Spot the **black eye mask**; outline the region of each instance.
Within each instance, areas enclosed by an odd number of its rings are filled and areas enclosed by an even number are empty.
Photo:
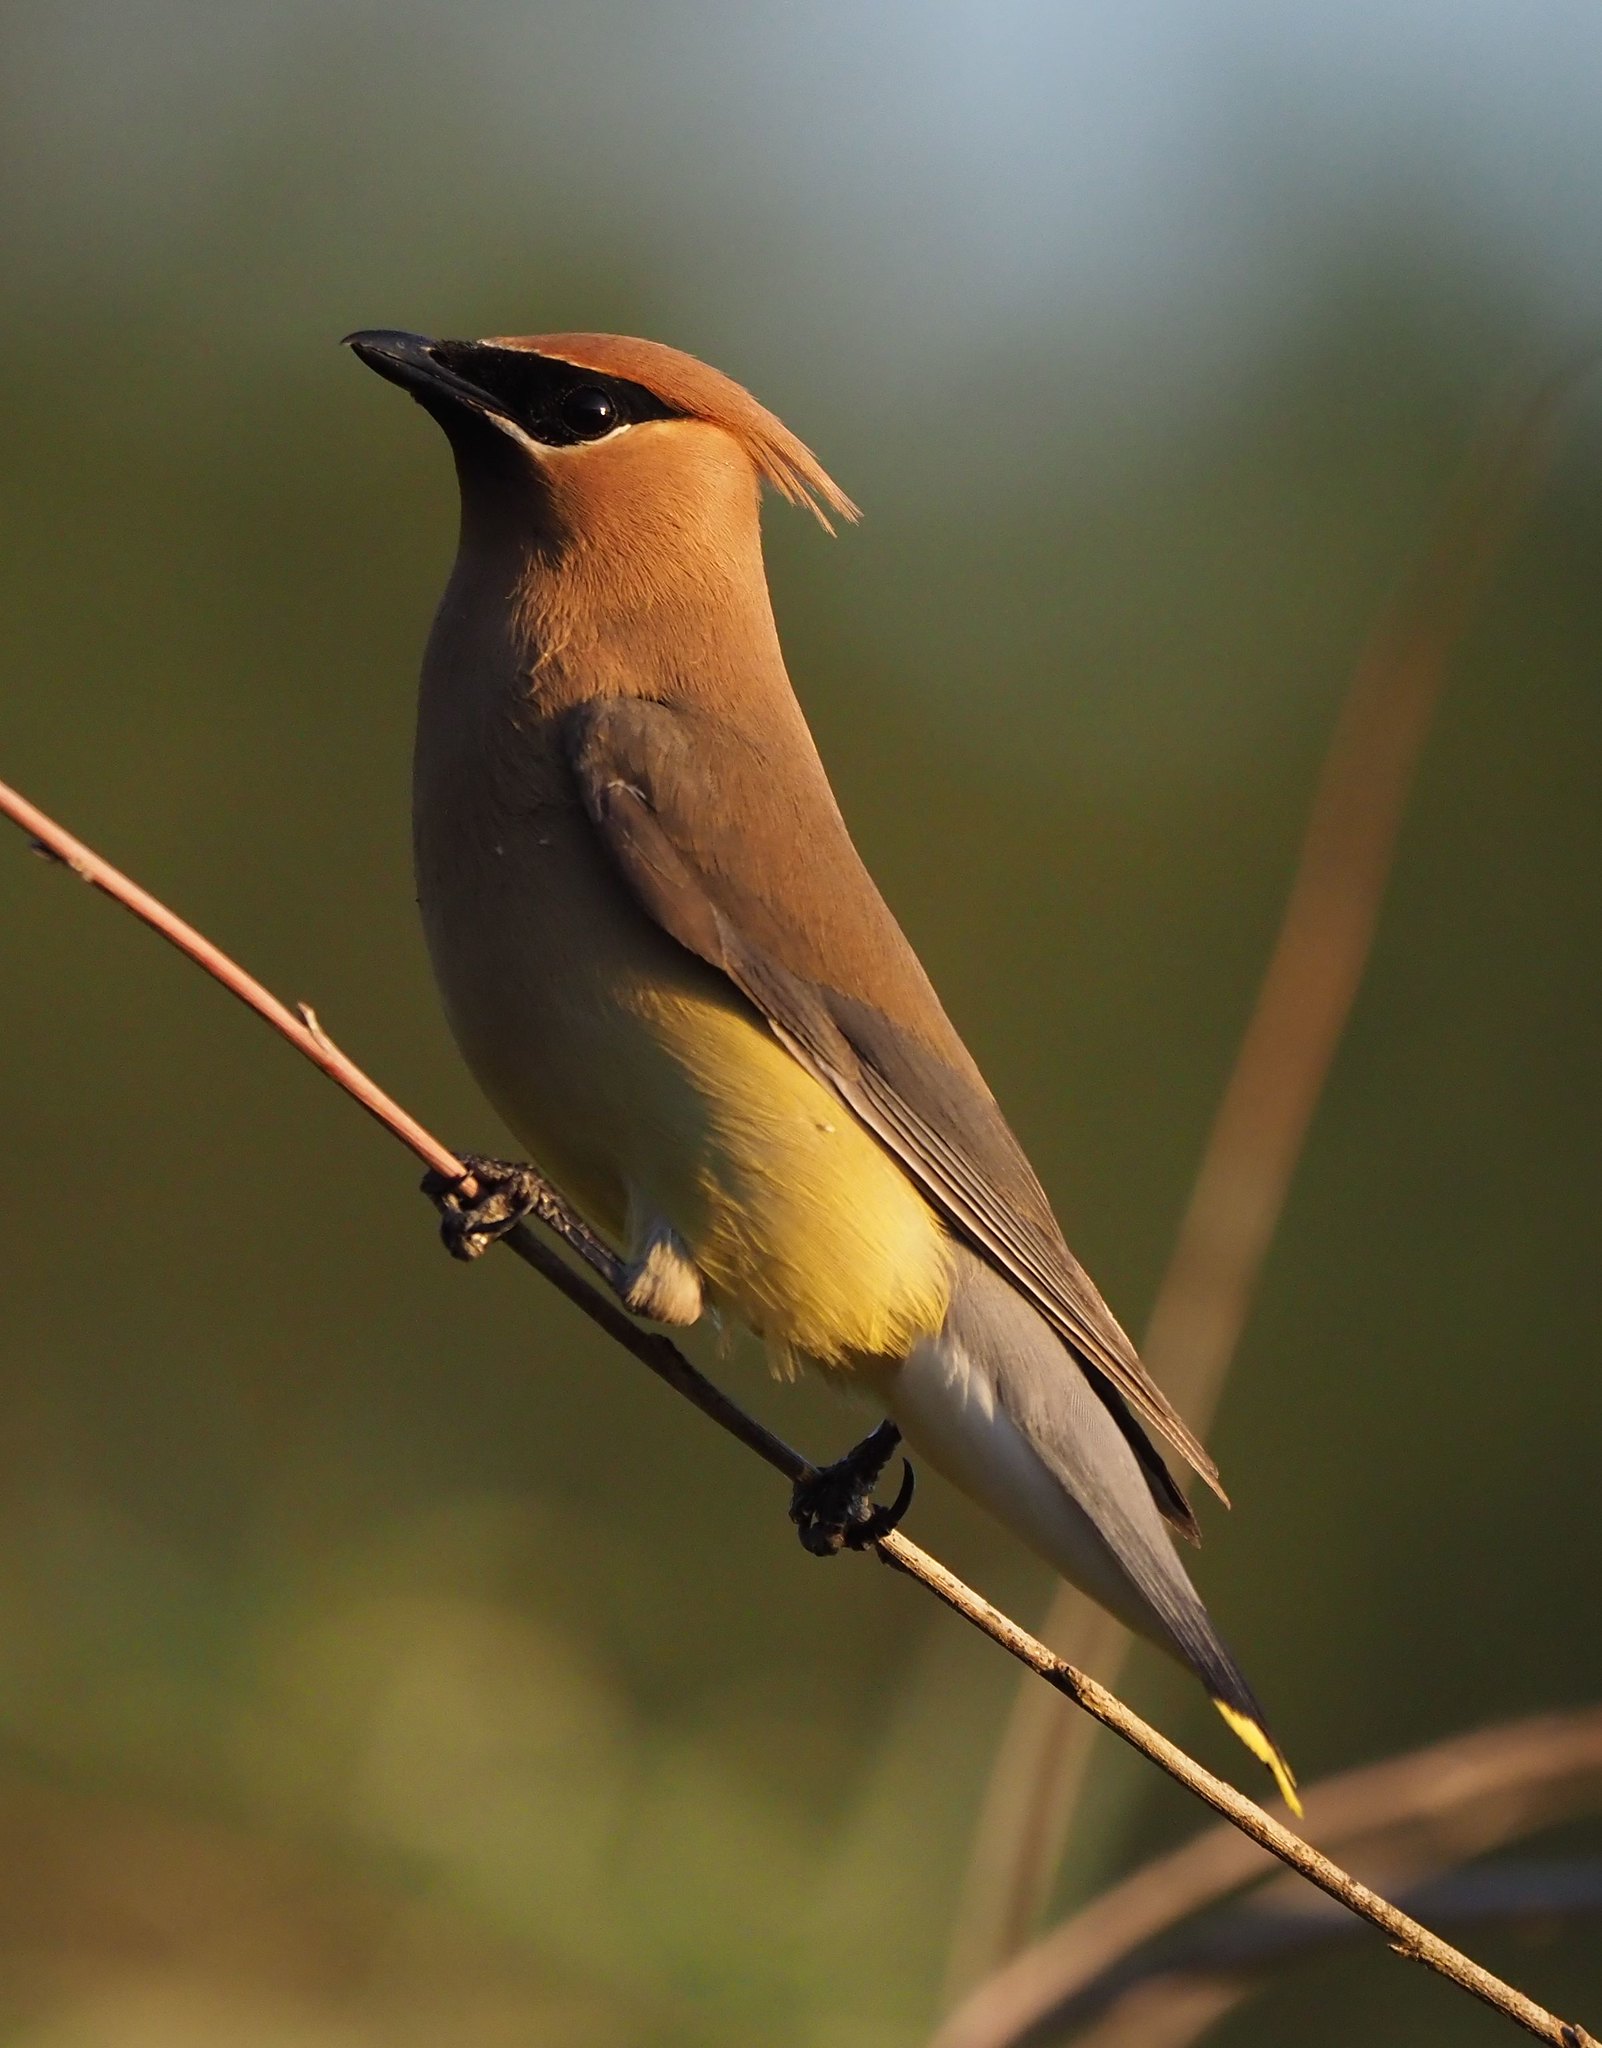
[[[680,416],[645,387],[523,350],[498,348],[479,343],[447,340],[429,343],[427,353],[444,368],[485,395],[505,418],[543,446],[562,447],[600,439],[626,424]]]

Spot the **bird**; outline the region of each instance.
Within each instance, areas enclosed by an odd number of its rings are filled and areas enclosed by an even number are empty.
[[[488,1100],[535,1163],[617,1254],[625,1305],[668,1327],[712,1317],[755,1333],[780,1371],[810,1370],[868,1397],[888,1420],[797,1494],[793,1512],[809,1549],[859,1547],[882,1536],[906,1504],[873,1508],[868,1495],[900,1439],[1102,1606],[1196,1674],[1225,1719],[1295,1808],[1295,1779],[1250,1687],[1193,1586],[1172,1538],[1197,1539],[1197,1520],[1162,1453],[1175,1453],[1223,1498],[1216,1465],[1164,1395],[1065,1240],[1042,1185],[853,843],[785,667],[764,568],[760,510],[765,485],[831,524],[858,511],[807,446],[735,380],[681,350],[639,338],[578,332],[452,340],[374,328],[344,338],[360,362],[411,395],[445,432],[460,485],[459,547],[424,651],[413,767],[413,863],[427,948],[454,1039]],[[473,1156],[468,1196],[437,1186],[454,1250],[471,1256],[519,1214],[519,1168]]]

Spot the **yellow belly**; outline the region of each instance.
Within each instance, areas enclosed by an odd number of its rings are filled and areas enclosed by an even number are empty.
[[[502,1068],[490,1092],[530,1152],[617,1243],[659,1217],[682,1239],[715,1303],[764,1339],[775,1352],[838,1370],[874,1357],[897,1359],[943,1322],[950,1291],[944,1227],[905,1173],[824,1086],[805,1071],[721,977],[684,957],[681,972],[621,978],[566,1014],[533,1057]]]
[[[812,1077],[746,1009],[698,996],[646,997],[643,1022],[689,1082],[698,1112],[662,1192],[664,1215],[688,1214],[690,1230],[676,1224],[712,1290],[768,1341],[826,1365],[844,1365],[853,1357],[898,1357],[943,1322],[950,1288],[945,1233],[928,1205],[898,1165],[824,1086]]]

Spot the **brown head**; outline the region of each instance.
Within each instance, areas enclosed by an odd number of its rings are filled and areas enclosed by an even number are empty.
[[[443,428],[453,448],[461,491],[461,543],[425,662],[424,692],[487,692],[489,670],[505,671],[508,686],[554,708],[567,699],[618,692],[666,696],[682,688],[723,701],[761,698],[785,707],[772,715],[799,719],[784,671],[762,561],[759,502],[764,480],[828,524],[828,511],[855,518],[855,509],[802,442],[733,380],[675,348],[627,337],[567,334],[461,341],[369,330],[346,337],[361,361],[410,393]]]
[[[680,350],[632,337],[569,333],[460,342],[374,329],[349,335],[346,341],[364,363],[411,393],[444,427],[456,454],[467,509],[493,495],[504,519],[508,497],[525,499],[527,512],[554,540],[571,531],[592,540],[630,507],[629,526],[638,532],[656,516],[676,530],[699,498],[726,517],[741,506],[753,506],[761,481],[811,509],[827,528],[829,511],[853,519],[857,510],[802,442],[734,380]]]
[[[715,651],[728,657],[718,666],[752,672],[760,642],[763,663],[778,661],[761,555],[759,497],[764,480],[828,524],[828,512],[855,518],[855,508],[802,442],[733,380],[675,348],[629,337],[575,334],[441,341],[395,331],[364,331],[346,338],[361,361],[410,393],[443,427],[455,455],[462,500],[462,541],[452,588],[478,607],[498,593],[510,599],[513,637],[547,668],[552,649],[612,647],[640,689],[656,687],[647,673],[694,654],[701,667]]]

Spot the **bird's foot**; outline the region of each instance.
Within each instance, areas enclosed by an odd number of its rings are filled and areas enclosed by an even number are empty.
[[[887,1506],[873,1502],[874,1488],[901,1441],[901,1432],[893,1422],[886,1421],[834,1462],[795,1482],[789,1511],[803,1545],[813,1556],[832,1556],[843,1548],[866,1549],[891,1533],[905,1515],[914,1493],[914,1475],[910,1465],[903,1459],[903,1476],[896,1499]]]
[[[440,1238],[453,1257],[465,1261],[475,1260],[539,1206],[548,1189],[541,1176],[529,1165],[472,1154],[464,1156],[465,1176],[454,1178],[432,1170],[422,1178],[421,1189],[440,1211]],[[475,1191],[469,1196],[462,1192],[469,1181]]]

